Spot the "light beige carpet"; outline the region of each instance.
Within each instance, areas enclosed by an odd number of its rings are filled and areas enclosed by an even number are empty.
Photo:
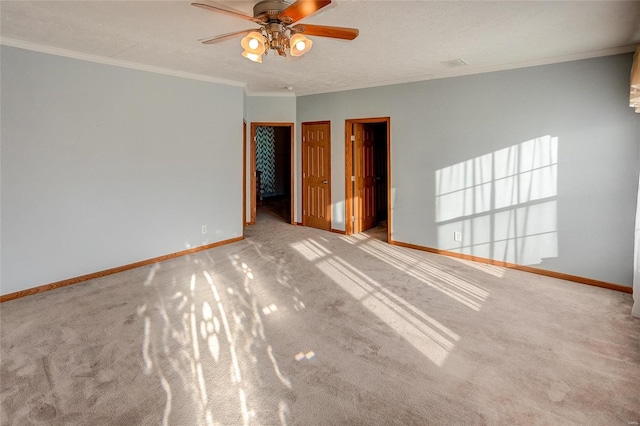
[[[285,224],[266,211],[255,226],[247,228],[244,241],[173,260],[1,304],[1,424],[12,425],[45,424],[50,425],[345,424],[580,424],[625,425],[640,423],[640,321],[629,316],[632,295],[390,246],[376,238],[377,233],[350,237]]]

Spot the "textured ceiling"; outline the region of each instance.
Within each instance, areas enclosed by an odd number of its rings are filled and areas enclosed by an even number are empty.
[[[104,62],[170,70],[180,75],[245,85],[249,94],[285,94],[290,85],[296,95],[319,93],[520,67],[631,51],[640,40],[640,1],[569,1],[565,2],[473,1],[338,1],[300,22],[360,28],[360,36],[352,42],[314,36],[313,50],[294,62],[270,53],[261,65],[242,58],[239,39],[212,45],[202,45],[197,39],[257,27],[252,22],[195,8],[187,1],[4,1],[0,2],[1,25],[0,32],[3,44],[49,51],[60,49],[88,58],[106,58]],[[219,1],[250,15],[255,2],[243,1]],[[451,68],[441,62],[462,58],[468,65]]]

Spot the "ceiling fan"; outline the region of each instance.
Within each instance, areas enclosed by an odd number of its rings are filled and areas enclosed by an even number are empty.
[[[291,56],[300,56],[309,51],[313,42],[306,35],[352,40],[358,36],[359,30],[354,28],[338,27],[295,23],[331,4],[331,0],[298,0],[293,3],[289,3],[283,0],[264,0],[257,3],[253,9],[253,17],[244,13],[214,2],[205,0],[190,3],[194,6],[207,10],[237,17],[257,23],[260,27],[256,29],[248,29],[199,40],[206,44],[214,44],[244,35],[240,45],[245,49],[241,56],[255,62],[262,62],[262,56],[267,54],[269,50],[274,49],[281,56],[287,56],[287,50]]]

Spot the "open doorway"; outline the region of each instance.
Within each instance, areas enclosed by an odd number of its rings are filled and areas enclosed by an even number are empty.
[[[390,225],[391,221],[390,196],[390,117],[382,118],[354,119],[345,121],[346,135],[345,145],[346,161],[346,174],[345,178],[346,186],[346,235],[368,231],[374,236],[388,242],[391,234]]]
[[[251,189],[251,219],[249,224],[254,224],[258,214],[268,214],[293,224],[293,148],[294,132],[293,123],[251,123],[251,174],[252,178]]]

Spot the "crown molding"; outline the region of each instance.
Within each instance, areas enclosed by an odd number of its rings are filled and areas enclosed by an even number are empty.
[[[262,92],[252,91],[245,87],[245,95],[248,97],[295,97],[298,95],[294,92]]]
[[[450,69],[440,73],[417,75],[401,78],[369,82],[341,87],[336,87],[328,90],[308,91],[303,89],[292,92],[283,92],[279,91],[263,92],[250,90],[245,82],[217,78],[205,75],[140,64],[107,57],[97,56],[5,37],[0,37],[0,45],[7,46],[86,61],[183,78],[238,87],[243,87],[245,96],[254,97],[295,97],[347,91],[415,82],[510,70],[588,59],[634,52],[639,45],[635,44],[600,50],[520,62],[487,66],[467,66]]]
[[[246,83],[236,81],[217,78],[209,76],[142,64],[106,57],[99,56],[43,45],[10,38],[2,37],[0,40],[1,45],[69,58],[108,65],[166,75],[182,78],[246,88]]]
[[[365,83],[355,86],[343,87],[322,91],[310,91],[300,90],[296,92],[296,96],[305,96],[318,94],[331,93],[385,86],[438,79],[448,78],[502,71],[546,65],[594,58],[634,52],[638,45],[634,44],[625,46],[581,53],[540,59],[520,62],[487,66],[468,66],[458,67],[439,73],[424,75],[419,75],[388,80]]]

